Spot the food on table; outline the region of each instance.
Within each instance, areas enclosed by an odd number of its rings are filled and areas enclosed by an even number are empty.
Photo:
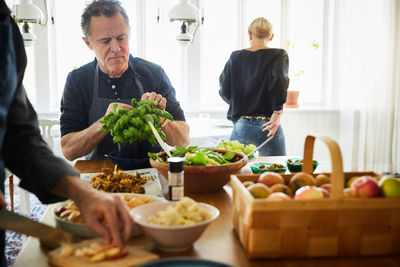
[[[294,199],[297,200],[302,200],[319,199],[324,198],[324,195],[322,191],[316,186],[313,186],[307,185],[299,188],[295,193]]]
[[[330,177],[327,175],[323,174],[319,174],[315,177],[316,183],[317,186],[321,186],[321,185],[330,183]]]
[[[76,249],[72,246],[68,244],[63,247],[61,251],[61,256],[64,257],[72,256],[73,255],[77,257],[89,257],[92,262],[99,262],[101,261],[115,259],[124,257],[128,255],[128,252],[124,251],[121,251],[119,247],[115,247],[114,245],[105,245],[103,246],[98,243],[94,242],[87,247],[77,248]]]
[[[245,187],[247,187],[255,183],[252,181],[244,181],[242,182]]]
[[[378,184],[376,180],[372,177],[368,175],[364,176],[362,176],[354,180],[350,187],[350,195],[354,197],[368,198],[375,197],[379,197],[381,192]]]
[[[247,187],[247,188],[251,194],[254,198],[265,198],[269,196],[272,192],[270,188],[264,184],[260,183],[256,183],[254,184]]]
[[[269,200],[275,200],[280,201],[291,200],[291,197],[286,194],[285,194],[281,192],[274,192],[270,194],[267,198]]]
[[[145,193],[144,187],[140,186],[154,179],[144,175],[140,175],[137,171],[134,175],[117,169],[117,164],[114,169],[108,168],[103,169],[101,173],[91,177],[91,183],[93,187],[101,191],[116,193]]]
[[[281,169],[285,168],[284,165],[280,164],[272,163],[274,164],[271,164],[268,166],[264,164],[260,165],[259,168],[259,169],[264,170],[272,170]]]
[[[171,151],[173,157],[185,157],[184,165],[189,166],[199,166],[220,165],[227,164],[235,162],[239,160],[239,158],[235,152],[230,151],[223,153],[218,152],[208,149],[203,149],[196,146],[190,146],[186,148],[182,146],[176,146],[174,151]],[[148,155],[149,157],[162,163],[168,163],[162,159],[157,155],[153,153],[149,152]]]
[[[79,210],[75,203],[72,201],[68,201],[65,205],[58,208],[55,213],[58,217],[64,220],[71,222],[80,223],[84,223],[83,218],[82,218]],[[127,194],[126,194],[121,197],[124,201],[129,209],[133,209],[135,207],[149,203],[153,202],[152,201],[149,197],[144,195],[142,196],[138,196]]]
[[[100,121],[103,125],[98,131],[103,132],[110,131],[110,133],[113,138],[114,143],[132,143],[137,141],[146,140],[152,144],[156,144],[157,143],[154,135],[148,123],[151,122],[161,137],[161,138],[165,140],[165,134],[161,131],[160,124],[160,117],[173,121],[172,115],[166,111],[161,110],[155,107],[159,104],[155,101],[144,100],[137,102],[134,97],[131,104],[134,109],[122,109],[116,110],[117,104],[114,104],[112,111],[103,117]]]
[[[279,192],[284,193],[291,197],[295,194],[294,193],[292,189],[288,186],[284,184],[275,184],[270,187],[272,192]]]
[[[378,184],[384,197],[395,198],[400,198],[400,180],[397,178],[389,176],[384,176],[379,180]]]
[[[315,178],[311,175],[307,173],[303,172],[298,172],[300,173],[297,173],[291,177],[289,185],[294,192],[295,192],[301,187],[307,185],[316,185],[316,183]]]
[[[166,210],[160,211],[153,215],[148,218],[148,222],[154,224],[173,226],[184,225],[189,225],[208,220],[212,216],[209,211],[199,205],[192,199],[188,197],[184,197],[179,201],[177,202],[175,206],[168,206]]]
[[[232,151],[242,152],[247,155],[248,154],[249,154],[256,149],[256,146],[254,144],[250,144],[246,145],[247,144],[242,144],[237,140],[230,141],[226,141],[222,140],[216,147],[216,149],[222,149]]]
[[[288,159],[287,161],[292,164],[301,164],[303,163],[303,159]],[[313,164],[317,163],[316,162],[316,160],[313,160]]]
[[[258,183],[262,183],[270,187],[271,186],[275,184],[284,184],[285,182],[284,178],[279,174],[278,173],[270,172],[265,172],[260,175],[258,179]]]

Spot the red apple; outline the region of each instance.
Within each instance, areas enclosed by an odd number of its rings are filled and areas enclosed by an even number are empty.
[[[295,193],[295,195],[294,199],[299,200],[319,199],[321,199],[324,197],[323,192],[321,192],[316,186],[312,186],[306,185],[308,186],[303,186],[298,189]]]
[[[350,187],[350,192],[351,196],[356,197],[366,198],[379,197],[380,193],[379,185],[378,184],[376,180],[370,176],[362,176],[354,180]]]
[[[269,200],[291,200],[291,197],[284,193],[280,192],[274,192],[270,194],[267,198]]]
[[[320,187],[316,188],[323,193],[324,198],[329,198],[330,197],[330,193],[327,189]]]
[[[318,187],[325,189],[329,192],[331,192],[331,184],[324,184]]]
[[[261,174],[258,179],[258,183],[262,183],[268,186],[269,187],[275,184],[283,184],[285,183],[284,179],[280,174],[272,172],[265,172]]]

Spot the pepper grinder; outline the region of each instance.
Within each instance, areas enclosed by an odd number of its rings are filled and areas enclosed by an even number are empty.
[[[183,166],[184,158],[178,157],[170,157],[172,158],[168,158],[169,166],[168,176],[169,186],[169,192],[168,194],[169,200],[174,201],[178,201],[182,198],[184,197],[184,175]]]

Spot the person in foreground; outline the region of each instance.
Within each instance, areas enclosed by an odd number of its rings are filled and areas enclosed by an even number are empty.
[[[287,90],[289,82],[288,73],[288,56],[285,50],[281,49],[276,49],[268,47],[268,42],[272,40],[274,36],[271,23],[264,18],[257,18],[250,25],[248,29],[248,33],[250,41],[250,47],[245,49],[234,51],[227,62],[219,78],[220,84],[219,94],[225,102],[229,104],[229,109],[226,117],[233,122],[234,126],[230,139],[238,141],[245,144],[253,144],[258,146],[270,136],[275,136],[272,140],[258,152],[263,156],[277,156],[286,155],[285,140],[283,132],[280,124],[280,117],[283,111],[283,105],[286,101]]]
[[[22,38],[17,25],[10,16],[10,12],[4,0],[0,0],[0,50],[0,208],[5,208],[6,204],[4,197],[5,167],[20,178],[20,186],[33,193],[44,203],[52,203],[70,198],[77,204],[83,215],[84,220],[90,229],[102,236],[109,242],[122,248],[131,235],[133,221],[126,206],[118,196],[98,191],[92,188],[90,184],[79,179],[79,172],[64,160],[55,156],[41,136],[36,113],[26,95],[22,82],[27,61]],[[7,266],[5,258],[5,232],[0,229],[0,265],[3,267]],[[103,219],[107,221],[107,225],[102,224]]]
[[[118,103],[118,108],[133,108],[129,105],[134,97],[137,100],[156,100],[158,104],[157,108],[168,111],[173,117],[175,121],[169,121],[164,118],[160,120],[161,130],[166,134],[166,142],[172,146],[187,146],[189,142],[189,127],[185,120],[184,113],[175,97],[175,91],[163,69],[158,65],[130,55],[129,48],[129,40],[130,32],[129,21],[125,11],[118,1],[110,0],[100,0],[91,2],[85,9],[82,16],[81,25],[84,35],[83,39],[89,49],[93,50],[96,56],[95,60],[69,73],[66,83],[61,103],[61,143],[63,154],[67,159],[72,160],[84,156],[88,159],[103,159],[105,154],[109,154],[118,150],[117,145],[113,143],[112,137],[109,132],[97,132],[102,125],[99,120],[111,111],[114,103]],[[146,155],[148,151],[154,152],[160,151],[159,146],[157,151],[147,141],[147,145],[141,148]]]

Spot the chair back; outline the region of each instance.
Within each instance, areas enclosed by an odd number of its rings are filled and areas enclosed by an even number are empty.
[[[39,124],[41,132],[43,138],[48,144],[51,149],[54,150],[54,137],[51,132],[52,127],[60,124],[58,120],[54,120],[40,119],[39,122]]]

